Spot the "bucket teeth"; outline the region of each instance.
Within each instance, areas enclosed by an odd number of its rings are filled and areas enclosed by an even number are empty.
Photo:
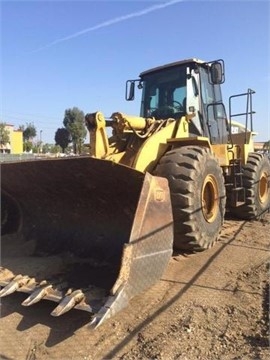
[[[29,282],[30,278],[27,276],[18,275],[14,277],[12,281],[3,288],[0,292],[0,297],[3,297],[11,294],[15,292],[21,287],[25,285]]]
[[[85,296],[81,290],[76,290],[65,296],[59,304],[51,313],[52,316],[59,316],[67,312],[73,308],[79,303],[85,299]]]
[[[40,301],[41,300],[52,291],[52,285],[47,285],[47,286],[36,289],[29,297],[22,302],[22,305],[25,306],[29,306],[34,304]]]

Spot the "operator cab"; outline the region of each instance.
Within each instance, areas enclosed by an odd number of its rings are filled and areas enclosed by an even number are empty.
[[[143,76],[143,90],[141,108],[141,117],[155,117],[156,119],[173,118],[177,119],[186,114],[186,71],[185,67],[174,67],[172,68],[165,68],[164,70],[156,72],[148,73]]]
[[[209,63],[196,59],[189,59],[150,69],[140,74],[138,89],[142,89],[142,95],[140,116],[146,118],[152,117],[157,120],[164,119],[173,118],[180,121],[181,117],[189,115],[189,131],[191,136],[202,136],[209,137],[212,144],[228,143],[228,130],[226,113],[221,94],[220,84],[224,82],[224,65],[223,60],[214,61]],[[134,100],[134,88],[136,80],[129,80],[126,84],[131,86],[126,88],[126,100]]]

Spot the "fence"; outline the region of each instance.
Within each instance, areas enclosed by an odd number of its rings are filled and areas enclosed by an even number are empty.
[[[14,154],[0,153],[0,162],[11,162],[27,160],[35,159],[35,154]]]

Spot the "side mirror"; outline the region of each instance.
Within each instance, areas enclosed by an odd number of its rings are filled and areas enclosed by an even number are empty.
[[[131,101],[134,100],[135,96],[135,81],[133,80],[128,80],[126,83],[126,93],[125,97],[127,101]]]
[[[224,68],[224,64],[223,60],[220,60],[210,63],[210,83],[215,85],[217,84],[221,84],[225,81]]]

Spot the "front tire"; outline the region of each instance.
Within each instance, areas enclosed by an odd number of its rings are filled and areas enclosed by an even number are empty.
[[[226,199],[224,181],[222,170],[214,156],[209,149],[198,146],[186,146],[168,152],[162,157],[155,171],[155,175],[167,178],[169,183],[173,213],[174,223],[174,248],[178,250],[185,250],[195,252],[204,250],[211,247],[217,239],[224,219],[225,207]]]
[[[270,206],[270,163],[267,157],[262,154],[256,153],[250,153],[248,157],[246,165],[243,168],[243,185],[246,190],[246,200],[244,204],[239,207],[231,209],[231,213],[238,218],[248,220],[253,219],[257,219],[263,216],[269,210]]]

